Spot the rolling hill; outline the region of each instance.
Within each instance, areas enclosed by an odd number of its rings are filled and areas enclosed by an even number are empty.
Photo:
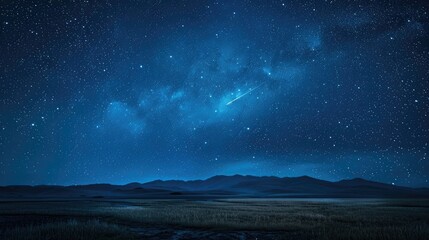
[[[300,177],[262,177],[243,175],[224,176],[219,175],[203,180],[193,180],[189,181],[177,180],[158,180],[145,183],[131,183],[124,185],[98,184],[65,186],[44,185],[32,186],[6,186],[0,187],[0,198],[5,199],[36,198],[167,198],[221,198],[244,197],[271,198],[291,197],[310,198],[424,198],[429,197],[429,188],[410,188],[370,181],[359,178],[332,182],[304,176]]]

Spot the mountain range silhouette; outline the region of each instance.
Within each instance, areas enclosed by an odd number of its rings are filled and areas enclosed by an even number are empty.
[[[203,180],[159,180],[143,183],[134,182],[124,185],[98,184],[64,186],[52,185],[39,185],[35,186],[21,185],[6,186],[0,187],[0,199],[38,198],[162,198],[230,198],[243,197],[266,198],[417,198],[424,198],[429,197],[429,188],[414,188],[398,186],[357,178],[333,182],[305,176],[299,177],[285,177],[238,175],[228,176],[219,175]]]

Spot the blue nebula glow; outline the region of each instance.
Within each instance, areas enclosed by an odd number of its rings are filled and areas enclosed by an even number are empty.
[[[2,13],[0,50],[1,54],[0,177],[1,184],[68,184],[101,182],[120,183],[158,179],[188,179],[205,178],[220,174],[242,174],[288,176],[306,175],[329,180],[358,177],[409,186],[429,186],[428,131],[429,88],[427,83],[429,11],[423,1],[376,2],[360,3],[341,1],[259,1],[122,1],[70,3],[57,4],[53,1],[29,1],[2,4]]]

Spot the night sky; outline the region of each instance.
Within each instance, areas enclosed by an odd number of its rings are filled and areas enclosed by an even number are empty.
[[[106,1],[7,1],[0,2],[0,185],[15,184],[80,184],[105,182],[117,184],[158,179],[202,179],[217,175],[248,174],[252,175],[293,176],[306,175],[331,181],[359,177],[391,184],[410,186],[429,186],[429,33],[429,8],[425,1],[286,1],[199,1],[159,0],[135,1],[126,0]]]

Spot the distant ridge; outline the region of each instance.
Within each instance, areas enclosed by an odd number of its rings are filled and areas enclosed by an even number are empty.
[[[287,177],[239,175],[228,176],[219,175],[203,180],[157,180],[144,183],[135,182],[124,185],[98,184],[63,186],[48,185],[28,186],[23,185],[17,186],[6,186],[0,187],[0,199],[40,198],[162,198],[166,199],[173,198],[225,198],[244,197],[267,198],[386,198],[429,198],[429,188],[414,188],[404,187],[366,180],[361,178],[349,179],[334,182],[313,178],[308,176],[294,177]]]

